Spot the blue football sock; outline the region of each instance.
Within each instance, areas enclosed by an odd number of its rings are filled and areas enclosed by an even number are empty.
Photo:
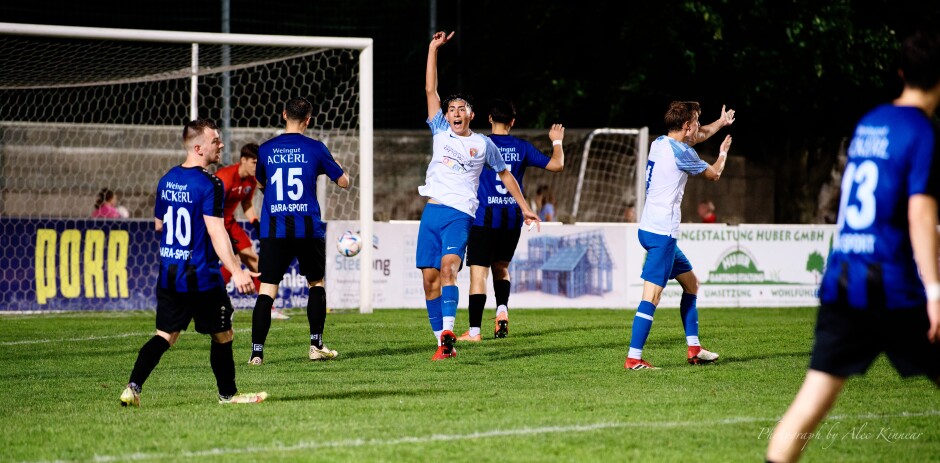
[[[653,321],[653,315],[657,307],[650,302],[645,300],[640,302],[635,316],[633,321],[630,344],[630,349],[635,349],[642,350],[648,337]]]
[[[443,286],[441,299],[443,329],[452,331],[454,327],[454,323],[457,311],[459,296],[459,288],[455,285],[450,285],[448,286]]]
[[[432,330],[436,332],[443,330],[442,311],[441,297],[430,300],[426,300],[426,303],[429,320]]]
[[[683,293],[681,298],[680,307],[680,315],[682,319],[684,329],[687,337],[692,336],[697,337],[699,333],[698,326],[698,313],[696,305],[697,297],[695,294]]]

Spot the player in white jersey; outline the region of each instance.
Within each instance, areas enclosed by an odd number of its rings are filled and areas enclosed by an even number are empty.
[[[429,198],[421,217],[416,254],[416,267],[422,271],[429,320],[439,347],[431,360],[439,360],[456,356],[455,344],[456,336],[453,332],[459,294],[455,279],[461,267],[470,228],[478,205],[477,190],[482,169],[486,166],[499,174],[501,180],[523,210],[526,224],[538,224],[539,218],[529,207],[515,179],[507,168],[497,148],[489,138],[471,131],[469,125],[474,116],[470,103],[466,97],[454,96],[442,102],[438,93],[437,50],[453,37],[454,33],[436,32],[430,42],[426,70],[426,95],[428,114],[427,122],[433,133],[433,155],[427,171],[425,184],[418,189],[420,194]]]
[[[698,316],[696,305],[699,283],[688,260],[678,247],[676,238],[681,217],[681,204],[688,176],[702,174],[708,180],[717,181],[723,171],[731,144],[731,135],[726,136],[720,147],[718,159],[711,165],[702,160],[692,146],[708,139],[722,128],[734,122],[734,110],[726,110],[723,105],[720,118],[706,127],[699,123],[700,105],[696,102],[672,102],[664,118],[667,134],[656,139],[651,145],[646,171],[647,193],[638,233],[639,242],[648,251],[641,276],[644,281],[642,298],[633,321],[629,353],[624,366],[631,370],[655,368],[642,358],[642,351],[650,331],[655,310],[668,280],[676,279],[683,289],[680,310],[688,346],[687,359],[690,364],[708,363],[718,359],[718,354],[702,349],[698,336]]]

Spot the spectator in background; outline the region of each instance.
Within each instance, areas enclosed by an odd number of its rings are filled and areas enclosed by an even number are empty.
[[[554,206],[554,196],[549,186],[545,185],[541,185],[538,189],[537,192],[538,214],[541,221],[546,222],[555,221],[557,218]]]
[[[129,217],[129,211],[124,207],[118,205],[118,196],[114,191],[106,187],[98,192],[94,210],[92,214],[92,218],[125,218]]]
[[[717,219],[715,212],[715,206],[712,201],[708,200],[702,200],[698,205],[697,213],[700,218],[702,223],[716,223]]]

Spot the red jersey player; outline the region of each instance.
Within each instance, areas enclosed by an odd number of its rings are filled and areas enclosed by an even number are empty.
[[[253,272],[257,272],[259,259],[250,238],[235,219],[235,212],[240,204],[249,222],[256,224],[260,221],[252,202],[257,185],[255,176],[258,157],[259,145],[252,143],[242,146],[239,163],[218,169],[215,175],[222,180],[225,189],[224,204],[224,224],[232,243],[232,247],[243,263]],[[272,308],[272,319],[288,319],[289,317],[276,309]],[[227,284],[232,275],[223,269],[222,273]],[[256,287],[260,287],[259,280],[254,278]]]

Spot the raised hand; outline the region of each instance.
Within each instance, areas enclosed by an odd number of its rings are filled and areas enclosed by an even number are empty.
[[[435,33],[430,44],[430,48],[434,49],[438,48],[449,41],[454,35],[456,31],[452,31],[448,36],[445,31],[440,31]]]

